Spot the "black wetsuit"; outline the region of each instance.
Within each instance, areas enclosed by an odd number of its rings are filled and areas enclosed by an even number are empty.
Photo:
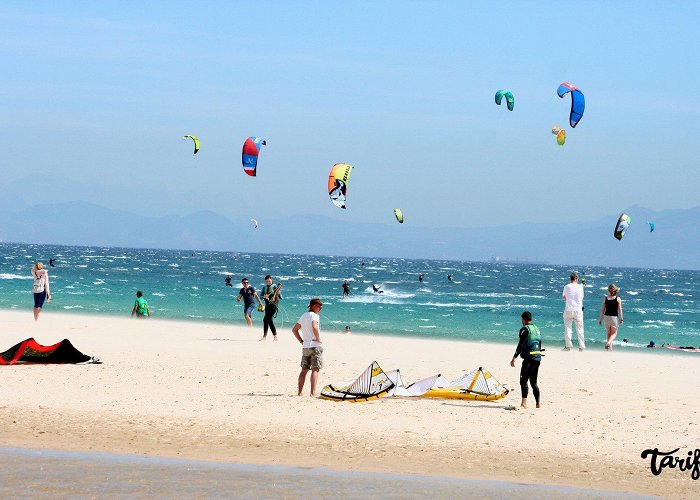
[[[522,398],[528,398],[528,382],[529,382],[537,404],[539,404],[540,398],[540,391],[537,382],[538,373],[540,365],[541,357],[540,353],[534,356],[530,355],[530,348],[528,344],[528,337],[529,333],[527,328],[524,325],[519,332],[519,342],[515,352],[514,357],[520,356],[523,359],[520,373],[520,382]]]
[[[231,278],[232,277],[228,276],[225,279],[225,285],[231,287],[232,287]]]
[[[342,285],[343,292],[343,296],[348,296],[350,291],[350,288],[347,282]]]
[[[273,321],[277,313],[279,296],[274,303],[268,299],[273,295],[276,288],[274,285],[267,285],[263,287],[262,294],[268,296],[268,298],[264,297],[265,305],[265,311],[263,321],[263,337],[267,336],[268,328],[272,333],[273,337],[276,337],[276,328]]]

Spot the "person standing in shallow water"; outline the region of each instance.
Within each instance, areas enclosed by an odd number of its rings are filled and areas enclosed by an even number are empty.
[[[622,302],[618,295],[619,288],[612,282],[608,288],[609,295],[604,298],[598,322],[600,326],[604,320],[607,336],[607,340],[605,346],[605,350],[612,350],[612,345],[617,335],[618,329],[618,318],[620,326],[623,322]]]
[[[347,280],[346,279],[342,285],[343,293],[343,298],[348,297],[350,292],[350,288],[349,284]]]
[[[540,391],[537,382],[538,375],[541,359],[541,336],[538,327],[532,324],[532,314],[528,311],[524,311],[521,316],[522,327],[519,332],[519,342],[510,363],[512,367],[515,367],[515,361],[519,355],[523,359],[520,374],[521,398],[521,408],[527,408],[528,388],[528,383],[530,384],[536,403],[536,408],[540,408]]]
[[[146,300],[143,296],[143,291],[137,291],[135,303],[131,313],[132,319],[136,315],[140,319],[151,318],[151,313],[150,308]]]
[[[50,304],[51,298],[49,282],[49,276],[47,271],[44,267],[42,262],[36,262],[31,271],[34,280],[33,284],[34,306],[33,312],[35,321],[38,320],[45,301]]]

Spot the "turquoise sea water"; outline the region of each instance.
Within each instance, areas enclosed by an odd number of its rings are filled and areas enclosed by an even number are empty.
[[[46,306],[45,313],[56,312],[129,316],[137,289],[143,290],[156,318],[244,324],[242,305],[235,302],[242,277],[248,277],[255,288],[259,290],[267,273],[283,284],[283,298],[276,322],[279,328],[291,328],[312,297],[321,297],[326,304],[321,315],[322,331],[340,331],[348,324],[354,332],[514,343],[520,326],[519,314],[530,309],[542,331],[545,347],[555,348],[563,345],[562,290],[572,269],[586,274],[585,322],[588,346],[601,347],[605,341],[604,329],[596,323],[608,283],[615,282],[619,287],[626,318],[617,338],[622,347],[643,349],[652,339],[657,343],[700,346],[700,272],[693,271],[446,261],[191,251],[12,244],[0,244],[0,309],[32,310],[31,267],[36,260],[43,261],[50,273],[53,302]],[[347,278],[352,294],[343,300],[341,285]],[[263,314],[256,312],[253,321],[261,328]],[[233,287],[224,286],[225,275],[232,274]],[[372,284],[380,285],[384,294],[372,292]],[[53,268],[48,266],[49,258],[57,259]],[[419,273],[425,273],[424,283],[418,281]],[[454,282],[447,281],[448,273],[453,275]]]

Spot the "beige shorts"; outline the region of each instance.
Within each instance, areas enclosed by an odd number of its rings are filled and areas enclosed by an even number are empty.
[[[604,315],[604,324],[606,328],[613,327],[617,329],[618,327],[618,317],[616,316],[610,316]]]
[[[317,347],[307,348],[303,348],[301,363],[301,368],[309,370],[319,370],[323,368],[323,349],[322,345]]]

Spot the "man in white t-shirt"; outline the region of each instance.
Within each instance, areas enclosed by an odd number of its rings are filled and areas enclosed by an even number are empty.
[[[301,371],[298,378],[298,395],[301,396],[307,373],[311,369],[310,385],[311,383],[311,397],[318,397],[317,386],[319,371],[323,366],[323,349],[320,337],[320,319],[319,314],[323,306],[322,301],[318,298],[312,298],[308,306],[309,311],[303,314],[292,329],[293,334],[302,345],[303,349],[301,363]]]
[[[572,344],[572,323],[576,324],[577,337],[578,339],[579,351],[584,351],[585,345],[583,315],[583,309],[584,289],[582,285],[578,283],[578,273],[572,272],[570,276],[570,283],[564,287],[562,297],[565,302],[565,307],[563,315],[565,330],[565,351],[570,351]]]

